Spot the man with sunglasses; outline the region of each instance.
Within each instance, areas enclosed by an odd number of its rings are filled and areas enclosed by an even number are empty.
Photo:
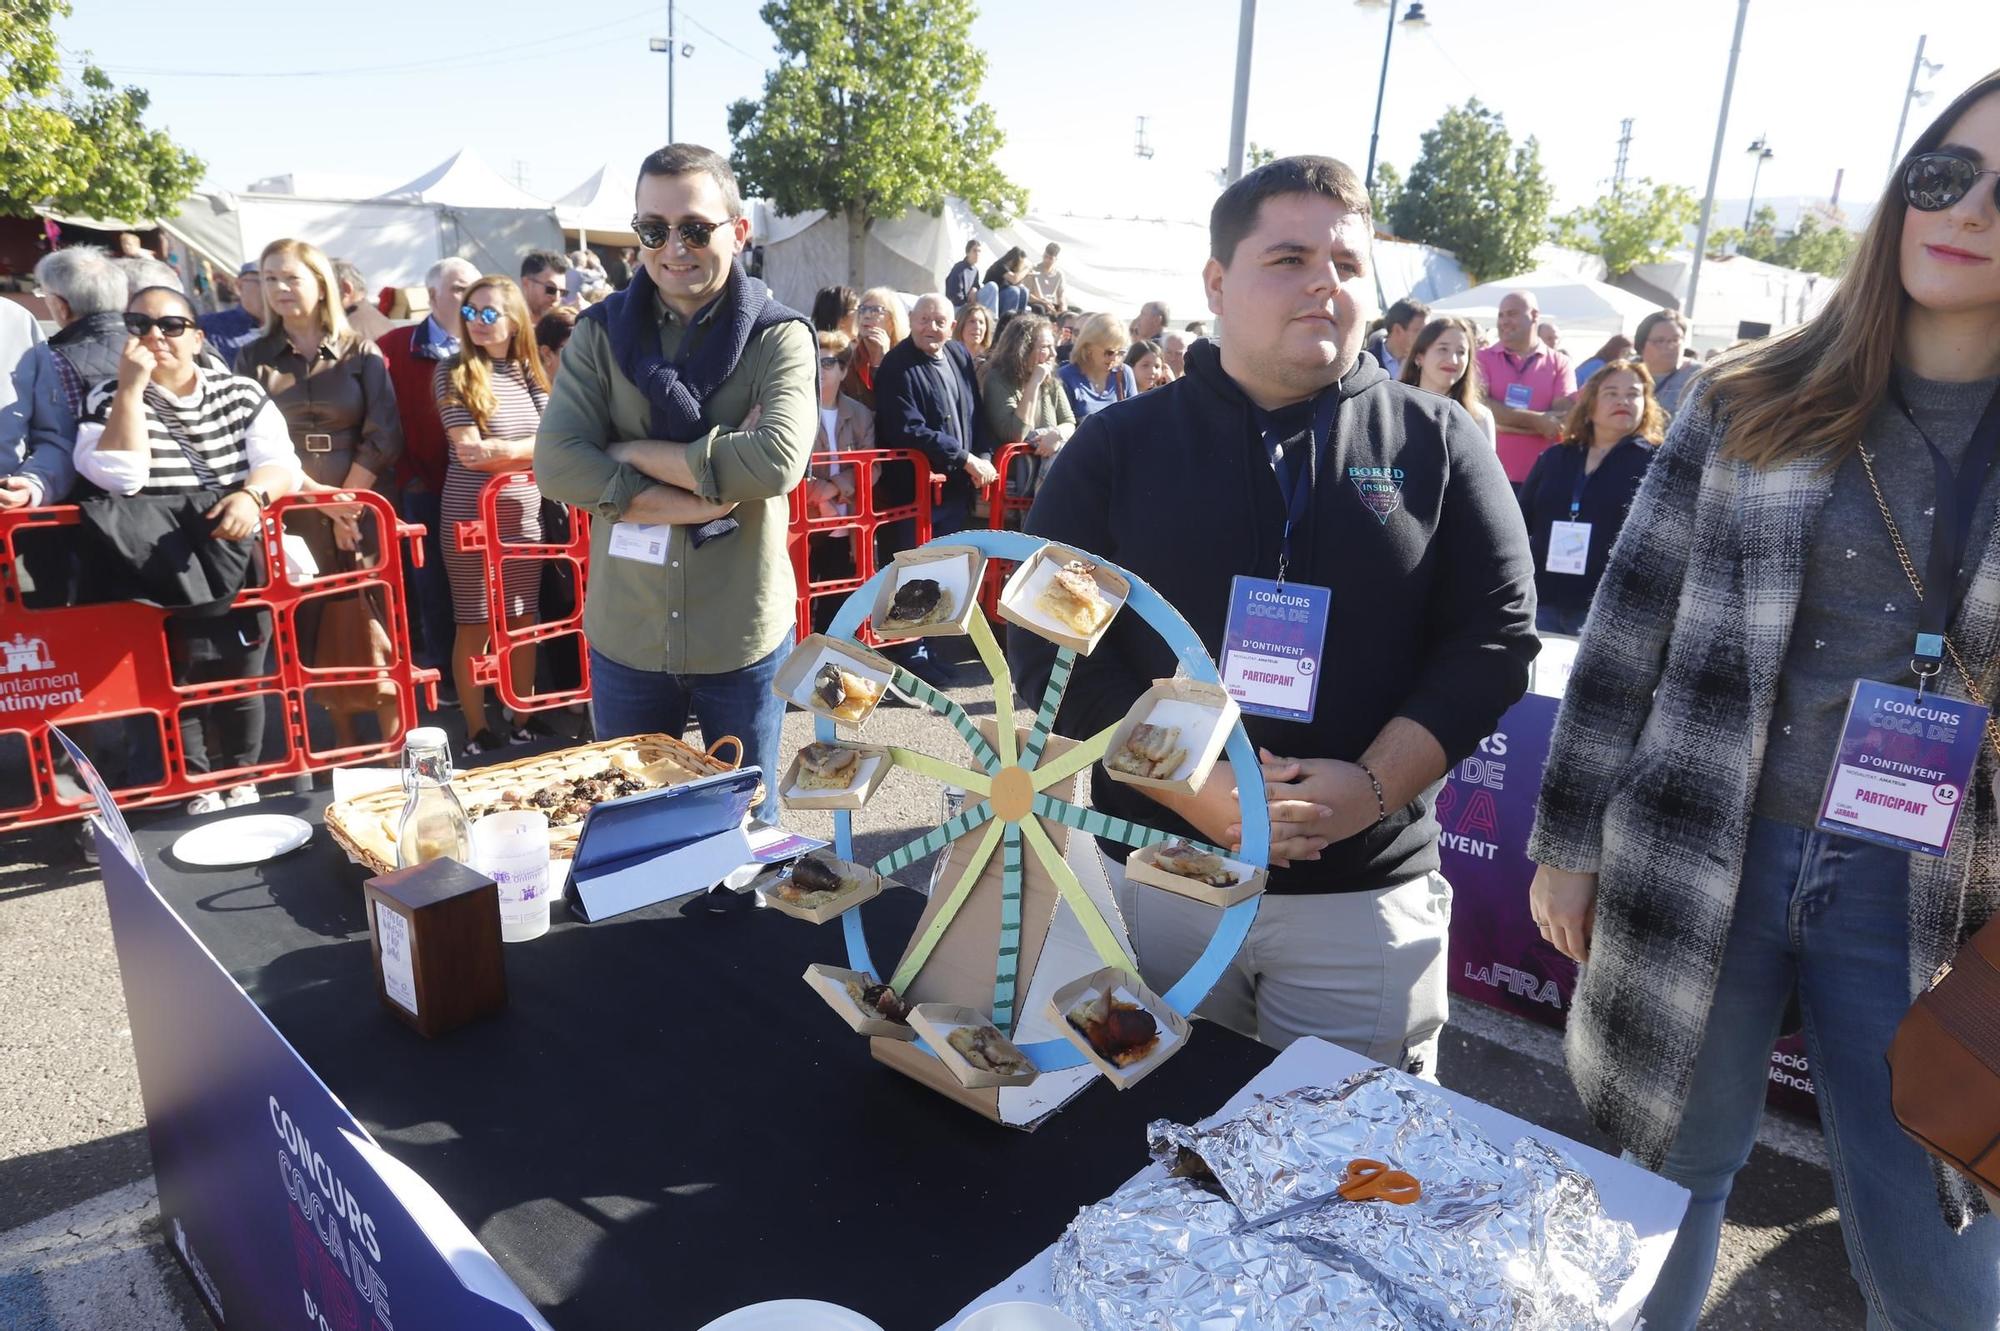
[[[521,265],[519,283],[533,320],[538,320],[559,302],[565,293],[566,276],[572,265],[565,255],[546,250],[534,250],[524,257]]]
[[[628,287],[582,312],[539,430],[534,467],[542,492],[594,515],[584,626],[590,652],[593,720],[600,739],[656,731],[679,736],[692,713],[707,744],[732,734],[744,742],[744,763],[765,768],[767,797],[759,813],[772,816],[782,704],[770,685],[791,643],[797,598],[787,549],[788,495],[803,477],[816,433],[817,348],[809,321],[778,302],[740,263],[752,230],[727,160],[707,148],[676,143],[651,154],[639,170],[632,228],[641,241],[641,262]]]

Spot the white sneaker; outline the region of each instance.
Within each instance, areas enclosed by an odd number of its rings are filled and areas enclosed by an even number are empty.
[[[222,811],[228,805],[224,793],[219,790],[209,790],[201,793],[190,800],[187,806],[187,812],[192,815],[206,815]]]
[[[237,807],[256,803],[260,801],[260,792],[254,784],[244,783],[228,789],[224,794],[225,804],[230,807]]]

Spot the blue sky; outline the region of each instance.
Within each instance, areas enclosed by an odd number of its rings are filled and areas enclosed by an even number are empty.
[[[465,145],[545,197],[564,193],[606,161],[622,172],[666,137],[665,57],[647,51],[646,37],[664,34],[666,5],[617,0],[489,0],[477,6],[358,0],[336,7],[182,1],[171,15],[135,0],[81,0],[58,31],[65,45],[153,92],[153,119],[207,158],[213,183],[233,189],[281,172],[329,172],[398,185]],[[1443,107],[1474,95],[1503,112],[1516,135],[1537,134],[1562,206],[1589,199],[1611,175],[1621,118],[1635,118],[1630,174],[1703,187],[1736,7],[1734,0],[1641,4],[1610,0],[1429,0],[1430,30],[1396,35],[1383,120],[1382,158],[1406,167]],[[986,4],[973,32],[989,59],[986,93],[1010,139],[1002,161],[1032,192],[1037,210],[1164,214],[1204,208],[1227,147],[1237,8],[1230,0],[1162,0],[1086,8],[1068,0]],[[2000,59],[2000,5],[1977,0],[1752,0],[1718,194],[1740,200],[1750,189],[1749,141],[1765,133],[1777,155],[1763,167],[1759,196],[1827,196],[1843,167],[1847,201],[1874,194],[1884,178],[1917,37],[1927,31],[1937,107]],[[1339,0],[1263,0],[1259,11],[1248,137],[1283,152],[1318,151],[1365,163],[1386,14]],[[680,7],[679,37],[696,48],[678,67],[678,136],[725,149],[727,104],[759,92],[773,43],[749,0],[694,0]],[[1155,156],[1143,161],[1132,152],[1139,115]],[[1913,108],[1911,135],[1929,113]]]

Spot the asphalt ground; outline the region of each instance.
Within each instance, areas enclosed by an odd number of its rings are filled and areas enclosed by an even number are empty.
[[[129,1030],[103,898],[95,872],[80,864],[71,825],[0,838],[0,1097],[0,1331],[205,1331],[209,1325],[160,1232]],[[1772,1115],[1736,1187],[1704,1326],[1721,1331],[1859,1330],[1866,1323],[1840,1238],[1817,1127]],[[1518,1018],[1459,1000],[1443,1041],[1443,1083],[1576,1140],[1610,1147],[1587,1121],[1563,1070],[1556,1033]],[[936,785],[899,770],[855,821],[865,858],[937,825],[942,799]],[[922,749],[952,762],[963,756],[947,725],[916,709],[889,705],[869,723],[869,740]],[[982,689],[958,688],[950,692],[975,717],[992,715],[991,699]],[[831,815],[786,814],[786,823],[808,833],[829,834]],[[786,752],[810,737],[809,718],[795,711],[786,720]],[[928,881],[927,863],[899,875],[912,884]],[[454,709],[437,718],[460,738]],[[557,711],[557,724],[575,728],[581,719]]]

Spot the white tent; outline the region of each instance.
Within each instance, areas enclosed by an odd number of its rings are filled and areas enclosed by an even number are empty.
[[[632,181],[629,173],[614,177],[608,163],[556,201],[556,216],[566,233],[577,233],[581,240],[623,245],[637,245],[637,238],[629,227],[633,212]]]
[[[1578,332],[1606,337],[1619,332],[1630,334],[1642,318],[1659,308],[1658,304],[1612,285],[1546,269],[1537,269],[1505,280],[1484,283],[1431,303],[1433,312],[1471,318],[1489,331],[1496,325],[1498,303],[1511,291],[1522,290],[1533,292],[1542,315],[1555,321],[1567,338]]]
[[[470,151],[461,151],[400,188],[369,198],[307,196],[290,193],[197,193],[163,226],[233,272],[242,262],[254,260],[269,242],[290,236],[311,241],[330,256],[354,261],[373,286],[417,287],[432,264],[446,256],[464,257],[487,273],[515,274],[522,255],[533,248],[562,249],[564,240],[552,207],[506,181]]]
[[[1701,350],[1729,346],[1739,339],[1740,324],[1765,324],[1773,332],[1794,326],[1818,312],[1838,284],[1837,278],[1794,270],[1740,256],[1705,257],[1702,267],[1690,342]],[[1685,308],[1693,257],[1683,252],[1659,264],[1639,265],[1617,284],[1675,309]]]

